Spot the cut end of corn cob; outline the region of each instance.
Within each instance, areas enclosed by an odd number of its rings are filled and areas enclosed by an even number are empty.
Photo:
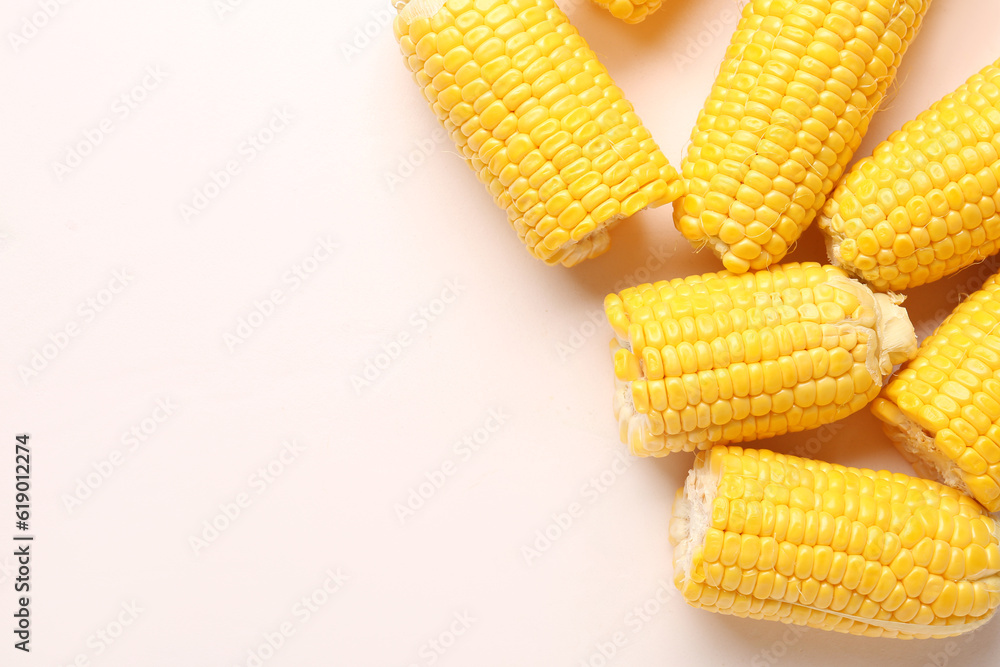
[[[410,23],[417,20],[433,18],[440,10],[446,4],[447,0],[394,0],[394,5],[400,18],[405,22]]]
[[[712,611],[874,637],[933,638],[953,636],[977,629],[992,617],[1000,603],[1000,527],[974,500],[936,482],[892,473],[853,468],[758,450],[719,446],[698,454],[695,465],[675,502],[669,537],[674,545],[674,582],[690,605]]]
[[[615,17],[627,23],[634,24],[640,23],[661,7],[662,0],[592,0],[598,5],[605,8]]]
[[[884,428],[903,455],[910,460],[919,472],[967,492],[990,511],[1000,512],[1000,276],[994,275],[976,292],[963,302],[922,344],[916,358],[902,368],[872,407],[874,415],[884,422]]]
[[[398,2],[394,30],[408,65],[430,105],[466,159],[506,213],[511,224],[533,255],[547,263],[571,266],[605,251],[609,245],[609,230],[617,222],[647,208],[675,201],[684,186],[618,86],[553,0],[411,0]]]
[[[616,376],[613,407],[623,441],[635,455],[660,457],[676,451],[692,451],[720,443],[741,442],[814,428],[854,413],[876,397],[894,366],[912,357],[918,348],[914,330],[897,295],[876,294],[835,267],[809,263],[784,265],[756,273],[735,275],[727,271],[643,285],[607,296],[604,309],[617,337],[610,343]]]
[[[929,283],[956,272],[1000,250],[1000,61],[987,67],[910,122],[875,149],[873,155],[857,162],[827,204],[818,226],[826,233],[830,261],[861,278],[878,290],[902,290]]]
[[[962,476],[962,471],[955,462],[943,454],[934,444],[934,436],[929,433],[917,422],[909,418],[893,403],[880,397],[873,401],[871,408],[873,414],[883,422],[883,430],[904,457],[921,477],[933,479],[954,488],[970,496],[974,495]]]
[[[795,2],[788,0],[748,1],[710,96],[699,116],[682,170],[688,192],[674,209],[675,226],[699,250],[707,246],[721,258],[726,269],[735,273],[762,269],[782,260],[825,203],[860,143],[893,78],[904,52],[917,32],[930,0],[867,0],[863,2]]]

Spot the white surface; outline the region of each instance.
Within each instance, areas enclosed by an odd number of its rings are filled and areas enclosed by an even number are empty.
[[[26,429],[34,444],[34,650],[28,659],[12,650],[11,558],[0,554],[0,664],[121,666],[248,665],[248,653],[287,621],[295,632],[264,665],[473,665],[601,665],[599,647],[620,632],[625,641],[608,665],[923,665],[939,653],[958,665],[990,665],[1000,649],[1000,623],[955,643],[870,640],[692,611],[660,585],[670,580],[669,505],[693,457],[623,462],[611,408],[610,330],[600,319],[601,298],[613,288],[648,276],[634,271],[648,260],[657,278],[719,269],[712,255],[695,255],[672,228],[669,207],[641,214],[615,231],[610,253],[572,270],[548,267],[528,256],[487,193],[446,141],[437,143],[422,165],[390,192],[385,175],[439,127],[402,62],[390,28],[376,20],[389,1],[331,2],[246,0],[221,19],[212,0],[128,3],[92,0],[68,3],[16,53],[6,37],[1,49],[0,270],[2,371],[0,383],[0,544],[11,544],[13,435]],[[627,93],[675,166],[735,24],[734,0],[675,1],[640,28],[627,26],[580,0],[567,10]],[[874,122],[863,152],[1000,53],[1000,6],[994,0],[937,0],[901,71],[898,93]],[[865,412],[824,433],[826,446],[809,433],[765,443],[846,463],[909,470]],[[294,118],[200,215],[185,223],[178,208],[230,160],[244,160],[240,144],[270,121],[278,108]],[[63,498],[116,450],[127,450],[121,436],[153,413],[158,398],[172,400],[177,408],[80,506],[68,512]],[[977,267],[947,282],[913,292],[910,304],[924,331],[989,273]],[[188,539],[240,492],[253,502],[208,548],[194,554]],[[52,165],[106,117],[113,130],[79,167],[60,182]],[[276,288],[285,299],[245,343],[230,351],[223,338]],[[454,472],[415,515],[401,523],[394,506],[449,460]],[[357,394],[349,379],[404,332],[412,341],[371,386]],[[575,502],[582,509],[570,528],[530,565],[521,549]],[[38,376],[23,383],[17,369],[72,322],[80,330]],[[292,608],[338,568],[350,578],[306,623]],[[303,284],[284,277],[327,236],[340,247]],[[279,455],[286,438],[305,448],[263,492],[255,471]],[[148,66],[167,74],[126,119],[116,99],[141,82]],[[144,610],[106,651],[95,634],[133,600]],[[507,421],[476,454],[454,444],[485,423],[490,410],[501,410]],[[93,318],[79,308],[125,268],[130,284]],[[425,646],[465,611],[476,620],[439,658]],[[39,5],[17,0],[0,9],[0,28],[15,32]],[[451,280],[461,293],[426,329],[418,309],[433,304]],[[818,232],[810,230],[793,259],[821,259]],[[369,45],[346,57],[359,29],[373,32]],[[642,620],[633,611],[645,603],[656,613]]]

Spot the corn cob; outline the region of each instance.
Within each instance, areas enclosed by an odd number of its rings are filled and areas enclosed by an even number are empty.
[[[532,253],[548,263],[570,266],[607,250],[611,225],[647,207],[668,203],[681,195],[682,183],[626,99],[573,26],[551,0],[412,0],[399,3],[394,29],[409,66],[431,106],[470,165],[508,215],[511,224]]]
[[[617,337],[612,343],[615,374],[614,408],[622,439],[636,456],[665,456],[671,452],[704,449],[715,443],[741,442],[817,427],[856,412],[876,397],[892,366],[912,357],[917,348],[913,327],[896,297],[874,293],[836,268],[815,263],[778,265],[767,271],[739,275],[723,272],[642,285],[605,298],[605,311]]]
[[[866,280],[875,290],[901,290],[928,283],[954,273],[1000,250],[1000,82],[1000,60],[971,77],[966,83],[908,123],[875,149],[874,154],[856,164],[829,200],[818,224],[826,233],[831,262]]]
[[[676,228],[699,249],[708,245],[733,273],[762,269],[782,259],[816,215],[835,186],[867,130],[869,122],[894,77],[899,61],[918,29],[930,0],[810,0],[751,0],[746,6],[707,104],[699,116],[682,170],[688,193],[674,211]]]
[[[875,637],[922,638],[953,636],[976,629],[990,619],[1000,603],[1000,526],[974,501],[950,487],[897,473],[853,468],[741,447],[716,447],[700,454],[675,504],[669,531],[674,548],[674,582],[690,605],[712,611]]]
[[[594,0],[595,3],[607,9],[615,17],[622,20],[627,23],[636,24],[642,22],[650,15],[659,9],[663,0]]]
[[[910,460],[919,474],[939,480],[969,494],[991,511],[1000,511],[1000,278],[999,274],[992,277],[952,313],[922,345],[916,357],[899,372],[872,406],[873,413],[884,422],[884,428],[904,456]]]

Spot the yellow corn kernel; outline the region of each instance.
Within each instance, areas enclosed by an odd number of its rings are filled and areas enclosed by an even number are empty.
[[[726,271],[632,287],[605,299],[605,311],[617,338],[612,343],[616,385],[614,407],[622,438],[635,455],[661,457],[673,452],[708,448],[717,443],[740,442],[814,428],[854,413],[876,397],[893,366],[908,359],[917,351],[915,335],[904,310],[890,295],[875,294],[837,268],[813,263],[789,264],[739,276]],[[797,499],[792,504],[806,511],[807,507]],[[792,526],[790,530],[805,530],[805,526]]]
[[[677,495],[670,524],[675,583],[691,606],[716,612],[864,635],[907,639],[950,637],[977,629],[992,617],[1000,603],[1000,569],[991,568],[991,557],[1000,562],[1000,526],[980,505],[937,482],[899,474],[852,468],[736,446],[719,446],[700,452],[683,488]],[[833,534],[828,545],[814,545],[807,532],[790,538],[767,535],[763,523],[752,526],[715,508],[749,506],[758,495],[750,480],[767,486],[761,510],[777,517],[800,511],[795,505],[818,506],[834,486],[844,502],[826,519]],[[879,527],[880,520],[886,526],[934,526],[937,538],[910,543],[894,530]],[[982,543],[963,547],[966,531]],[[845,508],[862,508],[856,518]]]
[[[615,17],[627,23],[636,24],[644,21],[646,17],[658,10],[662,4],[662,0],[593,0],[596,4],[605,8]]]
[[[531,253],[548,263],[571,266],[605,251],[609,245],[609,230],[617,221],[647,207],[665,204],[682,195],[682,182],[628,102],[578,32],[552,0],[400,0],[393,28],[410,68],[436,114],[464,156],[508,216],[509,221]]]
[[[829,199],[818,223],[826,235],[831,262],[862,278],[878,291],[903,290],[941,279],[1000,251],[1000,186],[997,179],[1000,167],[1000,59],[971,77],[968,81],[910,121],[876,148],[873,155],[858,162]],[[860,202],[885,199],[887,207],[860,207]]]
[[[942,481],[973,497],[990,511],[1000,511],[1000,369],[996,350],[1000,350],[1000,273],[988,279],[981,289],[970,296],[923,342],[916,357],[895,376],[872,406],[873,413],[884,422],[884,429],[901,452],[921,475]],[[953,529],[963,543],[977,539],[970,529],[957,526]]]
[[[688,194],[674,208],[675,225],[698,250],[708,246],[722,259],[725,268],[736,273],[762,269],[781,261],[825,203],[865,135],[870,120],[892,82],[904,52],[918,30],[931,0],[883,0],[803,3],[780,0],[757,0],[747,3],[708,101],[700,114],[681,170]]]

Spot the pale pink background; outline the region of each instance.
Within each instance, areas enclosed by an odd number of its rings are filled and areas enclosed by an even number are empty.
[[[714,256],[694,254],[672,227],[669,207],[641,214],[616,231],[610,253],[573,270],[546,267],[525,253],[500,211],[447,141],[433,144],[436,122],[406,70],[384,16],[390,2],[245,1],[221,18],[212,0],[128,3],[99,0],[67,3],[17,52],[8,39],[40,7],[35,0],[13,0],[0,9],[0,136],[0,351],[0,631],[1,665],[226,666],[254,664],[249,655],[284,624],[294,632],[264,664],[276,666],[465,666],[606,664],[611,665],[921,665],[952,653],[951,664],[991,665],[1000,651],[1000,622],[956,643],[871,640],[713,615],[688,608],[659,584],[672,578],[667,529],[671,500],[693,459],[689,454],[623,464],[611,407],[610,331],[598,316],[603,295],[649,260],[658,279],[720,269]],[[625,26],[583,0],[566,6],[676,166],[735,24],[734,0],[673,1],[642,27]],[[1000,54],[1000,5],[994,0],[935,0],[886,108],[876,118],[861,153]],[[34,450],[34,652],[28,659],[12,650],[11,564],[13,435],[30,431]],[[767,441],[766,446],[816,454],[831,461],[909,471],[866,412],[829,431]],[[179,209],[231,159],[246,159],[239,146],[284,107],[294,118],[203,212],[185,224]],[[914,319],[924,333],[990,272],[980,267],[909,295]],[[252,502],[208,548],[195,553],[188,540],[241,492]],[[285,298],[247,341],[231,352],[223,337],[277,288]],[[371,386],[356,393],[349,379],[402,333],[410,342]],[[106,117],[113,131],[61,182],[53,166]],[[452,474],[415,515],[401,522],[394,507],[443,465]],[[23,382],[17,369],[74,322],[80,329],[38,376]],[[125,452],[111,476],[71,512],[63,500],[116,450]],[[575,503],[576,519],[530,565],[521,549]],[[328,237],[340,247],[298,288],[283,277]],[[153,414],[159,398],[177,407],[134,452],[121,438]],[[141,82],[147,65],[167,73],[125,119],[115,100]],[[507,418],[477,453],[453,444],[485,423],[492,408]],[[385,176],[430,138],[430,156],[390,192]],[[254,473],[278,456],[288,438],[304,447],[269,484]],[[122,268],[133,277],[99,315],[85,310]],[[97,638],[131,602],[143,610],[110,646]],[[822,259],[819,234],[810,229],[792,260]],[[320,592],[328,570],[350,577],[335,594]],[[313,594],[325,602],[305,621],[296,601]],[[433,302],[453,280],[461,291],[451,304]],[[444,309],[425,329],[418,308]],[[442,634],[449,648],[438,654],[426,643]],[[371,43],[349,52],[367,26]]]

